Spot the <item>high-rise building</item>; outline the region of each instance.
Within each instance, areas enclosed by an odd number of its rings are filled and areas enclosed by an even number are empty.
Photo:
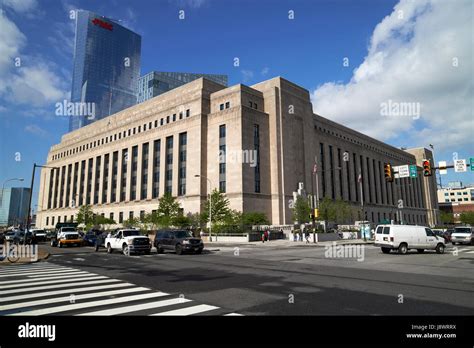
[[[75,107],[74,115],[70,115],[69,131],[75,130],[131,106],[136,103],[136,87],[140,74],[141,36],[126,28],[113,20],[85,10],[77,10],[76,15],[76,30],[73,73],[71,97],[71,103],[81,103],[81,107]]]
[[[28,207],[30,192],[30,188],[25,188],[19,187],[17,188],[4,188],[0,193],[0,226],[24,225],[26,221],[28,212]]]
[[[218,83],[226,87],[228,82],[228,75],[205,74],[193,73],[171,72],[159,72],[153,71],[139,78],[137,93],[137,103],[140,103],[173,89],[197,79],[203,77],[207,79]]]
[[[263,212],[272,224],[286,225],[294,223],[291,206],[296,191],[317,194],[320,200],[326,197],[332,200],[342,199],[373,224],[392,219],[407,224],[434,225],[438,224],[435,177],[422,177],[422,159],[433,157],[428,149],[401,150],[353,130],[313,113],[309,91],[279,76],[251,86],[239,84],[229,87],[201,78],[120,112],[105,119],[63,136],[61,142],[50,148],[46,164],[61,170],[42,169],[38,202],[38,217],[37,226],[51,228],[59,221],[67,221],[77,215],[79,207],[86,204],[91,205],[94,213],[113,219],[120,225],[129,218],[138,217],[157,209],[159,198],[168,193],[176,197],[184,213],[202,213],[209,192],[218,188],[229,200],[230,208],[243,212]],[[384,178],[384,163],[396,166],[408,164],[417,165],[419,174],[415,177],[396,179],[391,183]],[[315,157],[317,161],[317,175],[313,175]],[[363,196],[364,210],[360,209]],[[350,222],[361,217],[354,216]]]

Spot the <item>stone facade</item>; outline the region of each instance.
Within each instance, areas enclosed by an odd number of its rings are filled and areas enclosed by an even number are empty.
[[[273,224],[292,224],[290,204],[299,183],[303,183],[307,192],[314,191],[315,186],[319,187],[320,197],[341,198],[357,207],[361,204],[357,176],[362,167],[364,206],[368,219],[376,223],[383,219],[395,219],[399,200],[403,198],[403,221],[407,223],[434,224],[437,216],[428,214],[430,209],[437,209],[436,201],[428,208],[427,192],[435,198],[436,188],[425,184],[424,178],[396,180],[393,184],[384,182],[383,163],[421,165],[417,155],[397,149],[313,113],[308,91],[278,76],[250,87],[241,84],[225,87],[204,78],[199,79],[63,136],[61,143],[53,146],[48,154],[47,165],[60,168],[56,170],[44,168],[41,173],[37,223],[39,227],[51,228],[59,221],[76,216],[79,205],[92,204],[94,212],[113,218],[119,222],[157,209],[158,198],[168,189],[178,200],[185,213],[200,212],[209,191],[215,188],[224,189],[232,208],[241,211],[259,211],[265,213]],[[318,186],[312,173],[315,157],[318,163]],[[220,161],[221,150],[225,151],[225,161]]]

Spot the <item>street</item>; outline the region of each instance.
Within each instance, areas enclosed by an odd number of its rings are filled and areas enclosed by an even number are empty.
[[[19,264],[5,265],[0,268],[0,315],[42,315],[46,314],[61,315],[241,315],[249,316],[264,315],[474,315],[474,273],[472,269],[474,262],[474,246],[448,246],[446,253],[441,255],[428,251],[422,254],[410,250],[408,255],[384,254],[373,245],[360,245],[361,257],[327,257],[327,248],[320,246],[271,242],[264,245],[254,244],[231,246],[208,244],[202,255],[177,255],[171,252],[157,255],[153,248],[152,255],[126,256],[118,252],[107,254],[103,248],[97,253],[92,247],[68,248],[53,248],[45,244],[39,246],[52,254],[47,260],[31,264]]]

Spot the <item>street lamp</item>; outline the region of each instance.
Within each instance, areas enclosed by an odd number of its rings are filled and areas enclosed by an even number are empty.
[[[209,198],[210,202],[209,213],[210,222],[209,231],[209,241],[212,241],[212,192],[211,190],[212,184],[211,180],[207,177],[203,175],[195,175],[195,177],[201,177],[206,179],[209,183],[209,194],[210,194]]]
[[[29,231],[31,214],[31,206],[33,191],[34,182],[35,174],[35,170],[37,167],[40,168],[47,168],[59,170],[59,168],[57,167],[53,167],[41,165],[36,165],[38,164],[34,163],[33,168],[31,183],[30,190],[29,202],[28,207],[28,211],[26,225],[26,232],[28,232]]]

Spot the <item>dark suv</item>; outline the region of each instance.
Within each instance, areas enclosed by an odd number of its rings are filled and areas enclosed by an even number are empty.
[[[155,236],[154,245],[157,249],[157,253],[162,253],[166,250],[174,250],[176,254],[180,255],[184,252],[190,251],[199,254],[203,251],[204,245],[200,238],[195,238],[190,231],[182,230],[157,230]]]

